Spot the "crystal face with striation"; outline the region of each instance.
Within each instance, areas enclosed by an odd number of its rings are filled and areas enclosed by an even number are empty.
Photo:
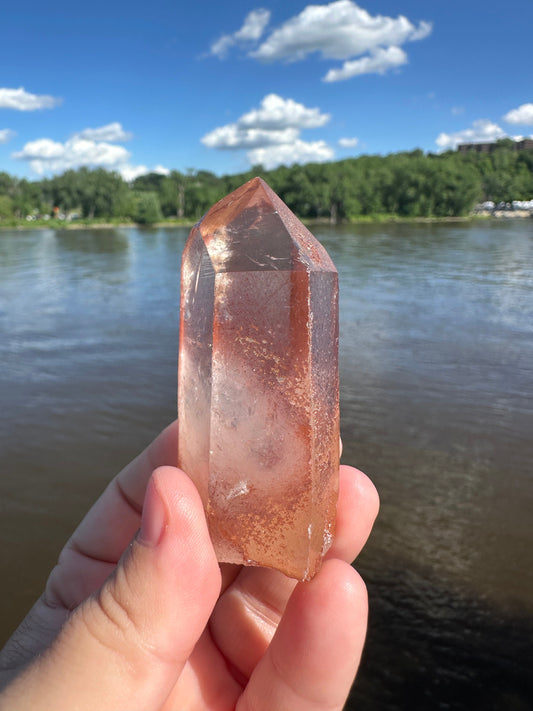
[[[178,387],[179,465],[193,479],[201,495],[218,561],[276,568],[289,576],[306,581],[315,575],[334,535],[339,467],[338,344],[338,274],[327,252],[264,181],[256,177],[213,206],[191,232],[182,257]]]

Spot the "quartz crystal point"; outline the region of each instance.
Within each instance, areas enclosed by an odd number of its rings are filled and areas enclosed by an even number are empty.
[[[179,369],[179,466],[193,479],[203,500],[212,541],[220,562],[271,567],[299,580],[310,580],[318,570],[334,534],[338,488],[339,450],[338,364],[338,274],[327,252],[264,181],[256,177],[216,204],[191,231],[182,256]]]

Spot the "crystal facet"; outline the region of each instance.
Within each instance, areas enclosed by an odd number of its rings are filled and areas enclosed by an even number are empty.
[[[182,255],[179,373],[179,465],[195,482],[205,507],[210,533],[219,561],[276,568],[292,578],[310,579],[316,572],[333,538],[338,490],[339,444],[338,372],[338,273],[323,247],[270,188],[257,177],[218,202],[192,230]]]

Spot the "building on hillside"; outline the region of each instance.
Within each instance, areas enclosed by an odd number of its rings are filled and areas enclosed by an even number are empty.
[[[458,144],[457,151],[463,153],[473,152],[488,153],[492,153],[499,145],[499,141],[492,142],[482,142]],[[529,150],[533,149],[533,139],[524,138],[518,141],[514,141],[510,147],[514,148],[515,151]]]

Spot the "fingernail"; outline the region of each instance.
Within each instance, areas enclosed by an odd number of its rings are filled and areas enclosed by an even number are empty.
[[[153,480],[154,479],[150,479],[147,489],[144,502],[139,540],[146,545],[151,546],[156,546],[159,542],[163,534],[167,524],[167,512],[166,507],[158,492]]]

